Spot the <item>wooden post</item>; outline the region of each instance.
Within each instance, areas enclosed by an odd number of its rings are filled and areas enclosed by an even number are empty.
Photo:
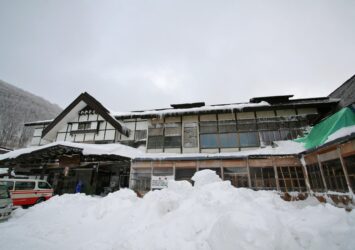
[[[319,156],[319,154],[317,154],[317,159],[321,174],[323,182],[325,189],[326,193],[328,190],[324,174],[323,169]]]
[[[248,185],[250,189],[251,187],[251,181],[250,172],[249,163],[249,159],[247,156],[246,161],[247,165],[248,179]]]
[[[224,160],[219,160],[219,164],[221,173],[221,179],[224,180],[224,174],[223,163],[222,165],[223,161]]]
[[[276,182],[277,191],[280,191],[279,179],[278,176],[277,167],[275,163],[275,159],[276,158],[272,157],[272,161],[275,174],[275,178]]]
[[[352,188],[350,184],[350,181],[346,167],[342,156],[341,153],[340,147],[338,145],[337,150],[338,154],[343,170],[346,181],[349,191],[353,197],[354,192],[353,194],[353,192]]]
[[[310,185],[309,177],[306,164],[303,154],[300,159],[300,161],[302,165],[304,175],[305,179],[305,181],[308,193],[311,193],[312,191]]]

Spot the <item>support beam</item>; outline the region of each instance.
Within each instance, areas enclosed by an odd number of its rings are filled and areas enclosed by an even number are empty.
[[[337,148],[337,152],[341,163],[344,174],[346,181],[349,191],[353,197],[354,194],[352,189],[350,180],[348,174],[347,168],[346,168],[344,160],[341,154],[341,150],[339,146]]]
[[[325,189],[326,193],[328,190],[324,174],[322,164],[320,160],[319,154],[317,154],[317,159],[321,174],[323,182]]]

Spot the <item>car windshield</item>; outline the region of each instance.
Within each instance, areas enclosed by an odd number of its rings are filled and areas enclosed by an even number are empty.
[[[9,198],[9,194],[7,186],[4,185],[0,185],[0,199],[5,199]]]

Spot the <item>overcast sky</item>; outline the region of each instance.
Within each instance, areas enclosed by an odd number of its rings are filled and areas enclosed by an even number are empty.
[[[64,108],[82,92],[87,91],[109,108],[118,111],[167,107],[171,103],[203,101],[210,104],[248,101],[253,96],[293,94],[297,97],[326,96],[355,73],[355,0],[311,1],[307,0],[253,1],[205,1],[134,0],[124,1],[73,1],[0,0],[0,79],[38,95]]]

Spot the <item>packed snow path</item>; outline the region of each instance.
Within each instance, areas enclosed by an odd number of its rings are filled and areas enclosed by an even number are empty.
[[[151,192],[139,199],[133,191],[126,189],[111,194],[104,198],[87,196],[81,194],[57,196],[44,203],[37,205],[26,210],[18,209],[10,220],[0,223],[0,248],[8,250],[28,250],[69,249],[84,250],[167,249],[185,250],[194,249],[309,249],[355,249],[355,213],[327,204],[320,204],[314,199],[296,202],[284,202],[275,192],[257,191],[233,187],[229,182],[220,180],[213,171],[205,170],[194,175],[195,187],[186,182],[171,182],[167,189]]]

